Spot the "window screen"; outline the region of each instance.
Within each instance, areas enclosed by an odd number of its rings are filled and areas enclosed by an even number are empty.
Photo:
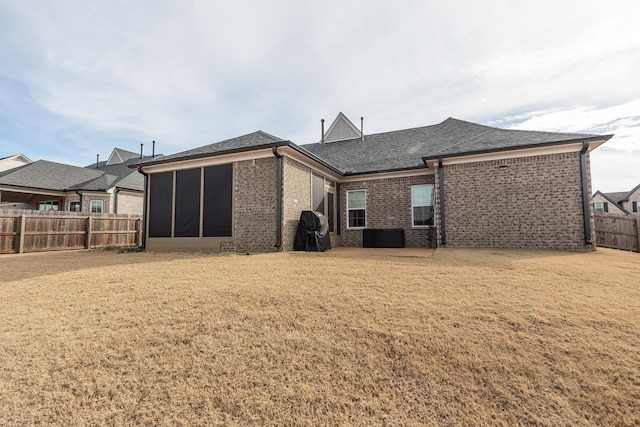
[[[176,171],[175,214],[174,237],[199,237],[200,229],[200,198],[201,168],[196,169],[182,170]]]
[[[312,203],[313,210],[325,214],[324,203],[324,196],[325,192],[324,185],[324,177],[314,174],[313,173],[312,184],[312,191],[313,195],[312,197],[313,205]]]
[[[204,173],[203,237],[223,237],[232,236],[232,191],[233,169],[232,163],[223,165],[206,167]]]
[[[171,237],[172,202],[173,184],[173,172],[164,172],[149,175],[150,188],[149,193],[149,237]]]

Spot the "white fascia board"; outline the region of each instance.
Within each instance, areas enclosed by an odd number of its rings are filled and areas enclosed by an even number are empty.
[[[142,170],[146,173],[156,173],[169,171],[189,169],[224,164],[232,163],[240,161],[259,159],[271,157],[274,157],[272,150],[270,148],[251,151],[215,156],[186,160],[178,160],[174,162],[147,166],[142,166]]]
[[[32,188],[16,187],[9,185],[0,185],[0,191],[14,192],[18,193],[35,194],[41,195],[52,196],[64,197],[67,193],[63,191],[47,190],[36,189]]]
[[[422,168],[420,169],[407,170],[401,171],[397,171],[376,173],[356,175],[350,175],[341,179],[341,182],[346,183],[350,182],[375,180],[380,179],[384,179],[406,177],[418,176],[427,175],[433,175],[436,171],[433,169]]]

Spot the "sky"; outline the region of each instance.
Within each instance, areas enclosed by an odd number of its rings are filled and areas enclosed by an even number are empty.
[[[451,117],[503,128],[616,135],[591,153],[592,188],[604,191],[626,191],[640,184],[640,1],[555,0],[419,1],[193,1],[74,1],[0,0],[0,157],[21,153],[33,160],[42,159],[83,166],[93,163],[97,154],[106,161],[114,146],[139,153],[141,142],[147,155],[155,139],[157,153],[170,154],[260,130],[302,145],[320,140],[320,118],[329,125],[340,111],[357,124],[363,115],[365,134],[430,125]]]

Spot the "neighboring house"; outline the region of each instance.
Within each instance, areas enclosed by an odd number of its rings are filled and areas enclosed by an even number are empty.
[[[605,213],[617,215],[640,215],[640,184],[627,192],[621,192],[603,193],[600,191],[596,191],[593,196],[593,205],[595,213]]]
[[[32,163],[31,160],[22,154],[18,154],[1,158],[0,159],[0,172],[12,169],[27,164]]]
[[[328,217],[333,245],[361,246],[364,229],[403,229],[407,246],[426,246],[432,243],[439,246],[567,249],[576,250],[593,248],[594,233],[590,196],[589,153],[612,136],[499,129],[450,118],[436,125],[369,135],[363,134],[341,113],[323,136],[323,142],[300,146],[261,131],[130,166],[138,168],[147,176],[146,193],[145,243],[148,249],[176,249],[249,252],[292,250],[298,219],[302,210],[318,210]]]
[[[16,208],[40,210],[53,210],[96,213],[113,213],[142,215],[144,179],[139,172],[128,167],[132,163],[140,161],[140,155],[126,150],[115,148],[107,161],[98,163],[85,167],[80,167],[41,160],[0,173],[0,208]]]

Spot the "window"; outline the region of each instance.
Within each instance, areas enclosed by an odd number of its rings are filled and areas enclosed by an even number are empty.
[[[90,204],[91,208],[91,213],[103,213],[103,201],[101,200],[91,200]]]
[[[81,210],[81,206],[79,201],[70,201],[69,204],[69,211],[74,212],[80,212]]]
[[[58,201],[43,201],[38,203],[38,210],[43,211],[57,211],[59,210],[59,206]]]
[[[424,227],[433,225],[433,192],[434,186],[430,184],[424,185],[415,185],[411,187],[412,213],[412,223],[413,227]]]
[[[638,212],[638,203],[637,201],[633,201],[632,204],[632,210],[634,213]]]
[[[595,202],[594,204],[595,212],[608,212],[608,203],[606,202]]]
[[[366,225],[366,192],[363,190],[359,190],[355,191],[347,191],[347,220],[348,228],[364,228]]]

